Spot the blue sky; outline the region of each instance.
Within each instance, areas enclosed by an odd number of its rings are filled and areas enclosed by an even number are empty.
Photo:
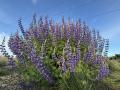
[[[27,27],[30,23],[33,14],[36,13],[38,17],[41,16],[45,16],[52,17],[57,21],[59,21],[62,16],[66,16],[64,17],[67,18],[69,17],[74,20],[81,18],[81,20],[86,21],[86,22],[90,27],[91,28],[95,28],[95,29],[100,31],[101,35],[105,38],[109,38],[110,40],[110,45],[109,56],[118,53],[120,53],[120,30],[120,0],[0,0],[0,41],[2,40],[3,36],[6,36],[8,41],[8,38],[10,34],[16,32],[16,30],[18,29],[17,22],[17,21],[21,16],[23,20],[23,25],[24,25],[26,29]]]

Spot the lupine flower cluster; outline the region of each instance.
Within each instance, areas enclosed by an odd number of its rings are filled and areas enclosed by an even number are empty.
[[[24,58],[23,52],[21,51],[23,48],[23,43],[22,45],[23,42],[20,38],[18,34],[18,32],[13,36],[11,35],[9,40],[8,45],[11,50],[13,53],[14,54],[15,54],[18,59],[19,63],[24,64],[25,64],[24,60],[23,56]]]
[[[35,68],[42,77],[50,83],[54,83],[54,76],[52,68],[48,68],[51,67],[49,66],[55,64],[54,67],[61,70],[63,74],[64,73],[68,71],[74,73],[78,63],[80,62],[84,62],[84,63],[89,65],[90,64],[93,66],[97,66],[98,68],[98,73],[96,77],[97,79],[101,79],[108,75],[109,71],[109,70],[106,64],[106,60],[107,58],[103,56],[104,53],[106,57],[107,55],[109,42],[101,37],[99,33],[99,32],[90,29],[87,25],[88,24],[83,23],[79,20],[76,21],[78,22],[73,22],[69,19],[66,23],[63,16],[62,21],[61,23],[54,23],[54,20],[52,19],[49,20],[48,17],[42,18],[44,17],[40,17],[37,24],[36,15],[35,16],[34,14],[32,23],[31,23],[29,28],[25,31],[22,25],[22,23],[21,18],[18,22],[18,24],[22,33],[22,36],[18,31],[15,35],[11,35],[10,39],[9,40],[9,47],[14,54],[17,58],[19,63],[26,66],[27,62],[30,62]],[[60,67],[55,67],[58,65]],[[29,67],[29,65],[26,67],[25,68]],[[104,47],[106,47],[105,51]],[[46,60],[48,60],[47,62],[46,64]]]

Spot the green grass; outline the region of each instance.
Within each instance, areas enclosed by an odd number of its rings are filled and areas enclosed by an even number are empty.
[[[120,62],[115,60],[109,60],[108,62],[110,70],[110,72],[109,76],[105,79],[104,78],[104,83],[105,83],[109,86],[116,90],[120,90]]]
[[[9,70],[5,67],[6,65],[6,61],[7,59],[3,57],[0,57],[0,76],[4,76],[10,74]]]

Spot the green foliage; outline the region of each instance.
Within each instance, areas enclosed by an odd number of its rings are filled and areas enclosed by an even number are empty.
[[[27,82],[36,81],[40,81],[41,80],[41,76],[40,75],[35,68],[35,66],[33,66],[33,64],[29,61],[27,61],[25,65],[22,65],[18,63],[18,69],[19,73],[23,75],[25,81]]]
[[[18,69],[23,76],[25,81],[29,83],[29,82],[34,81],[38,82],[37,83],[37,87],[41,88],[40,89],[40,90],[45,89],[45,90],[49,87],[49,90],[51,89],[52,90],[92,90],[95,86],[95,80],[94,82],[97,72],[97,68],[90,65],[84,63],[83,58],[84,53],[87,51],[88,47],[87,45],[82,44],[80,45],[81,53],[81,59],[78,63],[75,69],[75,72],[71,73],[69,70],[64,73],[62,73],[59,67],[59,61],[53,61],[52,58],[52,53],[53,53],[55,49],[55,53],[57,57],[64,55],[63,54],[63,49],[65,45],[65,39],[57,41],[56,46],[52,45],[52,42],[50,42],[51,37],[46,41],[45,48],[45,55],[43,59],[43,62],[46,67],[47,68],[49,69],[53,76],[55,81],[56,81],[54,85],[50,87],[49,86],[45,80],[43,80],[41,76],[37,71],[35,68],[35,67],[30,61],[26,55],[27,54],[24,54],[25,64],[25,66],[18,63],[19,68]],[[34,45],[37,54],[40,55],[41,49],[42,48],[39,42],[35,39],[33,39],[32,42]],[[70,43],[72,50],[72,52],[76,52],[74,48],[76,47],[75,42],[71,41],[73,40],[71,39]]]
[[[116,90],[120,90],[120,82],[119,84],[120,80],[120,62],[119,61],[112,60],[108,61],[108,63],[110,68],[110,72],[109,77],[108,76],[105,80],[104,78],[104,83],[105,83],[109,86]]]
[[[4,76],[10,74],[9,70],[6,68],[6,61],[2,60],[1,62],[0,60],[0,76]]]
[[[0,60],[0,68],[4,67],[6,65],[6,61],[2,60],[1,62]]]
[[[115,55],[110,57],[109,59],[112,60],[120,59],[120,54],[115,54]]]
[[[4,68],[0,68],[0,76],[3,76],[11,74],[10,73],[8,70],[9,69]]]

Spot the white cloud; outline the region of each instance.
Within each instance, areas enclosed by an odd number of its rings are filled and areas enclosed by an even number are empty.
[[[35,4],[36,4],[38,0],[32,0],[32,3]]]
[[[12,54],[12,53],[9,48],[8,45],[9,35],[5,34],[7,33],[2,32],[1,34],[0,32],[0,45],[2,43],[4,36],[5,38],[5,46],[7,51],[11,56]],[[1,56],[1,51],[0,54]]]

